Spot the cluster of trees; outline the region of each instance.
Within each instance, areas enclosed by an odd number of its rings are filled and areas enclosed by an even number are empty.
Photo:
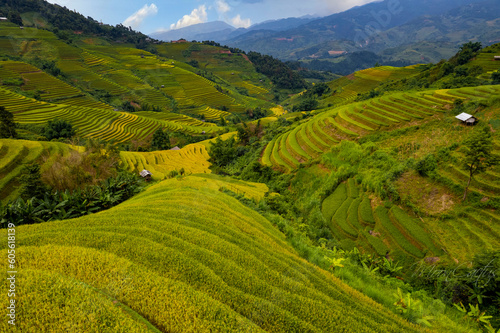
[[[69,139],[73,137],[76,133],[76,132],[72,125],[68,122],[64,120],[55,120],[47,122],[49,123],[43,128],[42,135],[45,136],[48,140],[59,139]]]
[[[16,138],[17,136],[16,128],[17,126],[15,122],[14,123],[14,118],[13,114],[5,109],[5,107],[1,106],[0,107],[0,138]]]
[[[304,79],[298,74],[292,70],[283,62],[270,56],[261,54],[256,52],[249,52],[248,57],[255,67],[258,72],[265,75],[280,89],[303,89],[308,87]]]
[[[230,47],[226,45],[221,45],[221,44],[214,41],[206,40],[208,41],[202,41],[202,44],[214,46],[223,48],[228,50],[235,54],[245,54],[245,51],[241,50],[242,49]]]
[[[150,38],[143,34],[121,24],[114,26],[103,24],[99,22],[91,17],[86,17],[76,12],[64,7],[41,0],[4,0],[0,6],[0,12],[7,13],[10,20],[16,24],[22,25],[22,20],[19,13],[35,12],[41,15],[51,26],[55,28],[57,33],[62,34],[61,30],[74,31],[83,31],[84,33],[93,34],[109,38],[113,40],[121,40],[134,44],[140,48],[145,49],[149,47],[151,43]]]

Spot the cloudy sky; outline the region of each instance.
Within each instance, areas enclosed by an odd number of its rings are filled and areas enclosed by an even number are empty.
[[[184,0],[180,1],[168,0],[149,0],[145,1],[129,0],[49,0],[49,2],[58,4],[105,23],[114,25],[121,23],[147,34],[158,31],[180,28],[194,24],[218,20],[224,21],[236,27],[245,27],[268,20],[291,17],[300,17],[306,15],[315,15],[324,16],[348,9],[354,6],[365,4],[375,0]]]

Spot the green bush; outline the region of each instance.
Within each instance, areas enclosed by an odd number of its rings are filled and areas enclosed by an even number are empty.
[[[43,135],[49,140],[55,139],[66,138],[68,139],[72,137],[76,134],[75,130],[70,123],[64,120],[55,120],[53,121],[49,121],[43,131]]]
[[[108,179],[98,185],[91,186],[71,192],[67,190],[51,192],[44,187],[29,188],[24,192],[35,195],[28,199],[19,198],[15,201],[9,203],[0,209],[0,227],[5,229],[9,222],[16,225],[37,223],[46,221],[59,220],[73,218],[97,212],[114,206],[130,198],[142,190],[143,180],[134,174],[122,173],[116,177]],[[33,168],[29,174],[35,174],[35,177],[32,176],[28,179],[36,180],[36,168]]]
[[[25,83],[24,82],[22,78],[7,78],[2,80],[2,84],[8,86],[21,86]]]
[[[416,163],[415,168],[415,169],[420,175],[425,176],[429,175],[429,174],[435,170],[437,166],[437,162],[435,156],[432,154],[428,154],[423,158]]]

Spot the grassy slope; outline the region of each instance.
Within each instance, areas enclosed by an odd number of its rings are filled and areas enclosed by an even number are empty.
[[[19,321],[21,331],[37,326],[39,330],[75,329],[89,331],[102,331],[122,327],[121,331],[153,331],[151,325],[162,331],[174,332],[237,331],[304,332],[336,331],[377,332],[420,332],[421,328],[413,327],[361,294],[344,285],[341,281],[301,259],[286,243],[284,237],[265,219],[225,194],[213,189],[213,179],[192,176],[179,180],[165,181],[150,188],[145,192],[121,205],[104,212],[73,220],[18,227],[16,231],[18,245],[17,252],[20,269],[18,277],[24,288],[19,294],[17,310],[21,317],[31,319]],[[7,294],[3,283],[3,298]]]

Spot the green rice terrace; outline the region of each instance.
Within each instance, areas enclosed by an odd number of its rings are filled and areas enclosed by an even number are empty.
[[[0,321],[0,332],[458,332],[499,333],[500,329],[500,62],[500,43],[487,46],[472,42],[464,43],[454,57],[435,64],[418,64],[404,67],[376,66],[327,82],[308,83],[298,71],[273,58],[220,45],[212,41],[163,43],[120,25],[112,27],[41,1],[45,6],[82,19],[81,29],[57,29],[49,13],[20,12],[23,27],[5,20],[0,21],[0,223],[2,280],[0,284],[2,308],[15,303],[9,320]]]

